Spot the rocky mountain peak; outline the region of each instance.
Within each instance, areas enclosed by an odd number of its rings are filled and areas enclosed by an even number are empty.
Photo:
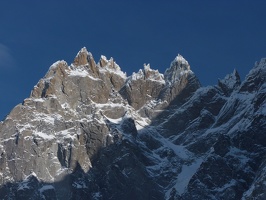
[[[169,68],[165,70],[164,76],[165,82],[165,86],[160,95],[162,99],[167,101],[168,102],[176,102],[175,100],[179,101],[182,99],[184,100],[192,94],[201,86],[199,81],[195,74],[190,70],[190,66],[188,62],[179,53],[178,55],[171,63]],[[179,98],[176,97],[179,96]]]
[[[180,80],[181,77],[186,74],[190,74],[194,73],[190,70],[190,66],[187,60],[185,60],[179,53],[178,56],[171,62],[170,67],[168,69],[167,68],[164,74],[165,79],[168,84],[172,84],[176,81]]]
[[[262,58],[260,61],[255,63],[255,67],[253,68],[265,67],[266,65],[266,58]]]
[[[226,75],[224,79],[220,80],[218,80],[218,85],[223,91],[226,95],[228,95],[233,91],[240,86],[241,82],[239,74],[235,68],[234,71],[230,74]]]
[[[144,64],[144,65],[143,69],[140,69],[137,73],[133,72],[133,74],[127,79],[130,81],[143,80],[158,81],[164,83],[165,83],[164,79],[164,75],[162,74],[157,70],[155,70],[151,69],[150,64]]]
[[[140,69],[137,73],[133,72],[133,73],[127,80],[125,86],[121,90],[121,94],[128,100],[129,104],[133,106],[137,110],[143,107],[144,110],[149,108],[144,108],[146,103],[153,100],[158,100],[168,103],[164,103],[164,106],[170,104],[180,94],[186,89],[190,91],[184,92],[186,94],[180,99],[184,99],[196,91],[195,90],[199,88],[200,84],[197,78],[191,70],[189,65],[187,61],[179,54],[170,65],[170,68],[167,69],[164,75],[157,70],[152,70],[149,64],[144,64],[144,69]],[[144,112],[148,112],[147,110]]]
[[[15,107],[0,125],[0,199],[118,199],[160,200],[185,199],[265,199],[266,164],[266,109],[265,105],[266,97],[266,59],[262,59],[249,73],[241,84],[236,69],[219,82],[219,86],[201,87],[197,78],[191,70],[189,64],[182,56],[178,55],[170,65],[164,75],[152,69],[149,64],[127,78],[113,58],[102,56],[97,64],[86,48],[82,48],[70,66],[64,61],[55,62],[49,69],[47,73],[32,90],[31,96]]]
[[[266,78],[266,58],[262,58],[259,62],[256,62],[254,67],[250,70],[248,74],[245,78],[240,87],[241,92],[242,91],[246,91],[250,92],[252,91],[259,90],[261,86],[265,84]]]
[[[172,61],[170,66],[172,67],[173,65],[178,66],[187,70],[191,69],[190,68],[188,61],[182,56],[183,55],[178,54],[173,61]]]
[[[54,77],[55,76],[62,75],[62,72],[63,74],[65,70],[68,70],[68,65],[66,61],[62,60],[58,61],[52,64],[49,69],[45,76],[43,77],[47,79]]]
[[[122,71],[120,67],[115,61],[112,56],[109,60],[105,57],[107,56],[101,55],[101,57],[97,65],[99,68],[101,72],[107,72],[115,74],[119,76],[124,79],[128,78],[127,77],[126,73]]]
[[[87,47],[83,47],[77,54],[74,60],[73,65],[78,66],[86,65],[89,64],[89,60],[92,58],[93,58],[91,53],[88,52],[86,48]]]
[[[84,67],[87,68],[86,70],[90,71],[94,77],[97,77],[99,73],[98,67],[97,69],[96,64],[92,54],[91,53],[87,51],[86,47],[83,47],[77,54],[74,60],[72,65],[72,69],[77,68],[77,67],[80,68]]]
[[[151,69],[150,64],[144,64],[144,78],[147,79],[153,80],[156,81],[165,82],[164,79],[164,78],[163,74],[162,74],[158,72],[160,71]]]

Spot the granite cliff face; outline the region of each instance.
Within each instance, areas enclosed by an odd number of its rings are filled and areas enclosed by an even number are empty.
[[[254,199],[265,199],[266,165],[265,155],[266,112],[265,95],[266,59],[261,59],[250,72],[242,83],[236,70],[228,75],[215,86],[202,87],[186,60],[180,54],[175,58],[163,75],[147,66],[128,77],[113,60],[102,56],[97,64],[91,54],[83,47],[69,66],[65,61],[58,61],[51,66],[45,76],[34,87],[29,98],[25,99],[22,104],[17,105],[0,125],[0,185],[0,199]]]

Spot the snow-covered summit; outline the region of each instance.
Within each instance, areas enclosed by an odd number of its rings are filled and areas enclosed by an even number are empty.
[[[188,61],[181,55],[179,53],[172,62],[171,65],[171,66],[174,65],[178,65],[181,66],[179,65],[187,66],[188,71],[190,68]]]
[[[77,55],[81,53],[85,53],[89,54],[89,52],[88,52],[86,47],[85,47],[81,48],[81,49],[78,53]]]
[[[187,60],[185,60],[185,58],[179,54],[178,54],[172,62],[171,61],[170,68],[166,69],[165,73],[164,74],[165,80],[166,80],[168,84],[172,84],[177,81],[179,81],[182,76],[185,75],[192,74],[194,73],[190,70],[190,66]]]
[[[125,72],[121,71],[121,69],[119,65],[114,61],[113,57],[112,56],[109,60],[105,57],[107,56],[101,55],[101,57],[97,65],[99,67],[100,71],[104,72],[108,71],[108,72],[116,74],[120,76],[125,79],[126,79],[127,76]]]
[[[150,80],[157,81],[164,83],[165,83],[164,79],[164,75],[158,72],[160,71],[151,69],[150,64],[144,64],[144,72],[145,78]]]
[[[63,67],[68,68],[68,65],[66,61],[64,60],[60,60],[58,61],[57,61],[51,65],[48,71],[45,76],[45,78],[50,78],[56,74],[58,69],[58,68]]]
[[[116,74],[129,81],[141,79],[146,80],[156,81],[165,84],[166,82],[172,84],[180,79],[184,75],[192,74],[194,73],[190,70],[190,66],[188,62],[182,55],[178,54],[175,58],[170,64],[170,67],[166,70],[164,74],[162,74],[157,70],[151,69],[150,64],[144,64],[144,69],[141,69],[137,72],[133,72],[131,76],[127,77],[126,73],[121,70],[120,66],[116,63],[112,57],[108,60],[105,55],[101,55],[99,62],[96,64],[93,57],[91,53],[87,51],[86,47],[83,47],[77,54],[74,61],[73,65],[77,67],[80,66],[84,66],[89,65],[93,69],[92,71],[108,72]]]
[[[82,49],[78,51],[80,52],[78,52],[75,58],[79,57],[81,55],[85,55],[89,57],[93,57],[91,52],[88,51],[86,47],[82,47],[84,48],[80,48]]]
[[[144,68],[139,70],[137,73],[133,72],[133,74],[129,77],[128,78],[129,81],[134,80],[140,80],[140,79],[144,80],[148,80],[152,81],[161,82],[163,84],[165,83],[164,79],[164,75],[162,74],[157,70],[155,70],[151,69],[150,64],[144,64]]]

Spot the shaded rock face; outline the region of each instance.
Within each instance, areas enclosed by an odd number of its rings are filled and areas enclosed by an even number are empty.
[[[226,96],[229,96],[234,90],[240,86],[241,82],[240,77],[237,71],[235,69],[232,74],[227,75],[223,80],[219,80],[218,83],[218,85],[222,90]]]
[[[142,70],[127,77],[114,60],[102,56],[97,64],[91,54],[83,47],[78,53],[70,66],[64,61],[58,61],[52,65],[45,76],[34,87],[30,96],[12,110],[5,120],[0,123],[0,195],[1,199],[173,199],[265,199],[265,178],[266,116],[265,99],[266,85],[265,81],[266,67],[265,58],[257,63],[242,83],[236,70],[218,82],[216,86],[201,87],[197,78],[191,70],[187,61],[179,54],[163,75],[146,64]]]

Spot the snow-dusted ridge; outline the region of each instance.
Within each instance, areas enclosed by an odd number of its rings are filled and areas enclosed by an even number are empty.
[[[201,87],[188,62],[180,54],[175,58],[163,74],[147,65],[137,72],[128,77],[113,58],[108,59],[103,55],[97,63],[84,46],[77,54],[72,64],[68,65],[65,61],[58,61],[51,66],[46,74],[33,89],[29,98],[15,107],[4,121],[0,123],[0,185],[0,199],[24,199],[28,197],[32,199],[97,199],[190,199],[248,199],[264,197],[265,191],[266,119],[265,95],[266,59],[262,59],[250,72],[242,83],[236,70],[213,86]]]
[[[151,69],[150,64],[144,64],[144,69],[140,69],[137,73],[135,71],[131,76],[127,76],[126,72],[121,71],[120,66],[116,63],[112,57],[108,60],[105,55],[101,55],[99,62],[96,64],[93,57],[92,53],[87,51],[86,47],[83,47],[77,54],[74,62],[69,67],[69,75],[76,76],[89,76],[88,68],[84,67],[87,65],[90,65],[90,62],[94,62],[94,64],[98,69],[102,73],[107,73],[105,72],[112,73],[118,75],[124,79],[132,80],[143,79],[147,79],[153,81],[161,82],[163,85],[166,82],[164,77],[166,73],[168,77],[168,81],[172,83],[180,79],[181,76],[188,73],[194,73],[190,70],[190,66],[186,60],[180,54],[170,63],[170,68],[166,69],[165,73],[163,74],[156,70]],[[67,65],[66,61],[62,60],[54,63],[49,69],[49,71],[54,71],[58,65]],[[82,61],[78,63],[75,61],[82,57]]]

